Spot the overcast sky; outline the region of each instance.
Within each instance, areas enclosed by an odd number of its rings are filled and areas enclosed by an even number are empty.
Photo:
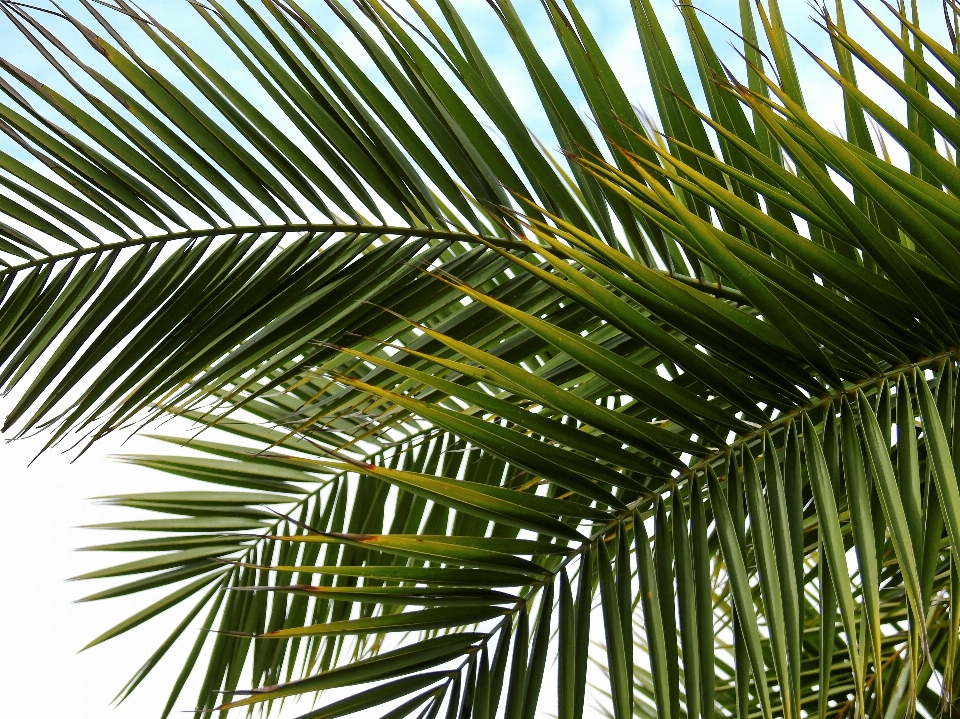
[[[110,716],[119,719],[156,716],[179,670],[190,640],[182,641],[131,699],[113,712],[106,705],[140,664],[166,636],[187,606],[78,656],[75,652],[93,637],[160,595],[140,594],[99,603],[73,604],[74,600],[107,585],[66,582],[67,578],[104,566],[109,558],[72,550],[79,547],[118,539],[106,531],[80,530],[77,526],[130,518],[131,510],[108,509],[87,498],[124,492],[188,488],[188,481],[111,461],[111,453],[168,451],[156,442],[119,436],[106,438],[81,457],[52,450],[28,466],[43,444],[43,436],[0,445],[5,544],[4,578],[0,598],[0,678],[5,713],[12,717],[70,716],[79,719]],[[580,6],[633,101],[651,113],[655,110],[627,0],[581,0]],[[457,4],[531,129],[549,144],[551,134],[518,58],[484,0],[457,0]],[[142,0],[142,5],[213,61],[231,61],[203,30],[195,12],[180,0]],[[839,93],[810,62],[800,59],[800,72],[810,112],[830,127],[843,125]],[[564,59],[540,10],[539,0],[514,0],[523,17],[530,19],[530,31],[569,90],[574,91],[572,76],[564,69]],[[805,0],[780,0],[787,25],[815,51],[833,59],[820,33],[809,19],[810,9]],[[0,24],[3,56],[59,88],[61,84],[8,25]],[[670,0],[652,0],[694,90],[696,86],[695,71],[679,15]],[[698,7],[736,25],[734,0],[701,0]],[[924,0],[919,4],[926,25],[943,35],[939,0]],[[734,36],[706,17],[703,24],[732,64],[738,60],[725,46]],[[857,16],[848,1],[849,23],[858,37],[876,40],[876,32]],[[870,92],[890,97],[867,73],[860,71],[861,83]],[[196,692],[188,685],[178,708],[189,709]],[[306,706],[288,707],[278,716],[291,717],[306,711]],[[62,7],[80,14],[79,0],[61,0]],[[321,14],[319,0],[301,0],[302,5]],[[175,423],[163,428],[167,434],[187,429]],[[6,414],[11,401],[0,398],[0,414]],[[902,117],[904,112],[891,98],[888,104]],[[12,153],[9,141],[2,138],[0,147]]]

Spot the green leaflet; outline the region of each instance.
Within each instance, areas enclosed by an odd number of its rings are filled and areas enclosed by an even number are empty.
[[[524,604],[517,613],[516,627],[514,632],[510,668],[507,680],[504,708],[504,719],[521,719],[526,698],[525,693],[528,666],[529,648],[529,608]]]
[[[181,492],[159,492],[104,496],[94,498],[114,503],[130,500],[145,503],[183,503],[196,505],[229,506],[240,506],[254,504],[281,504],[293,502],[293,498],[284,495],[248,492],[222,492],[185,491]]]
[[[614,577],[611,567],[612,563],[605,543],[602,539],[598,544],[598,566],[600,581],[601,604],[610,666],[610,678],[614,704],[614,714],[617,719],[626,719],[631,713],[630,679],[631,671],[627,664],[622,625],[622,620]]]
[[[609,516],[603,512],[570,502],[566,503],[537,496],[489,486],[407,473],[366,465],[365,470],[390,482],[429,499],[447,504],[457,510],[473,513],[486,518],[576,541],[583,541],[583,535],[545,513],[569,517],[603,519]]]
[[[862,580],[863,613],[868,615],[860,620],[866,625],[875,667],[882,663],[882,654],[879,577],[877,571],[877,550],[871,510],[871,489],[867,483],[860,438],[856,430],[852,410],[848,402],[844,401],[841,406],[841,439],[844,474],[853,527],[854,541],[857,551],[858,565]],[[866,649],[862,661],[866,662]]]
[[[373,634],[393,632],[427,631],[477,623],[509,614],[506,610],[497,608],[483,609],[468,609],[464,607],[426,609],[414,612],[353,620],[345,620],[297,628],[286,629],[255,636],[266,639],[281,639],[294,637],[328,635]]]
[[[748,450],[741,454],[744,470],[744,485],[754,542],[754,549],[760,576],[761,594],[770,634],[773,662],[782,691],[785,717],[793,717],[797,698],[793,696],[793,684],[788,660],[789,642],[785,616],[784,597],[778,580],[777,553],[774,547],[773,531],[769,510],[762,492],[758,470],[752,453]]]
[[[537,710],[541,692],[541,687],[547,662],[551,636],[551,618],[554,613],[554,590],[552,583],[547,585],[541,597],[541,604],[533,639],[529,665],[525,677],[523,709],[521,715],[522,719],[533,719]]]
[[[249,699],[240,700],[234,704],[240,706],[292,695],[342,686],[347,686],[408,673],[410,667],[424,665],[429,666],[439,664],[460,653],[483,636],[476,633],[464,633],[425,640],[415,647],[405,647],[334,669],[306,679],[281,685],[267,687],[253,692],[237,692],[252,695]]]
[[[301,594],[319,599],[327,599],[335,601],[376,603],[383,605],[411,606],[415,605],[428,606],[487,606],[497,604],[510,604],[516,602],[516,597],[502,592],[479,589],[468,589],[445,587],[437,587],[430,589],[412,589],[404,587],[329,587],[306,585],[292,585],[280,587],[254,587],[238,588],[238,590],[283,592]]]
[[[88,649],[120,634],[130,630],[154,617],[193,595],[216,579],[222,576],[222,572],[209,576],[203,577],[177,589],[173,592],[121,622],[89,642],[83,649]]]
[[[954,562],[960,562],[960,490],[953,461],[939,412],[937,412],[931,392],[926,382],[920,377],[916,383],[921,415],[923,419],[928,455],[933,465],[933,475],[941,508],[947,527]]]
[[[83,551],[156,551],[186,549],[201,546],[224,545],[229,543],[232,538],[228,535],[218,535],[201,534],[197,535],[172,535],[165,537],[128,541],[102,545],[97,545],[80,548]],[[234,539],[238,546],[249,538],[238,536]]]
[[[83,597],[76,601],[81,602],[95,601],[122,596],[171,584],[203,574],[209,573],[222,566],[222,565],[214,561],[206,561],[202,560],[193,561],[160,573],[112,587]]]
[[[738,642],[744,642],[754,678],[753,685],[759,694],[762,709],[765,717],[771,717],[770,699],[762,654],[760,635],[749,586],[749,581],[741,539],[737,535],[733,520],[719,484],[713,472],[709,471],[707,475],[709,492],[717,524],[718,537],[723,550],[723,556],[729,571],[731,588],[734,594],[735,608],[742,637],[737,637]],[[738,677],[740,671],[738,664]]]
[[[677,601],[679,609],[680,641],[683,664],[686,704],[688,716],[696,716],[700,714],[700,703],[703,698],[702,680],[700,676],[700,648],[701,640],[698,635],[696,597],[697,581],[694,577],[694,567],[691,562],[691,548],[687,522],[680,493],[674,493],[672,507],[673,527],[673,543],[675,551],[677,595]]]
[[[170,532],[196,532],[200,531],[215,532],[222,532],[242,530],[252,530],[266,527],[266,523],[251,519],[227,517],[192,517],[181,519],[158,519],[138,520],[87,525],[90,528],[97,528],[123,530]]]
[[[820,531],[830,573],[839,603],[841,618],[847,637],[847,643],[851,661],[858,701],[862,703],[864,678],[861,661],[853,598],[848,575],[835,495],[819,440],[810,418],[805,414],[803,432],[809,471],[821,527]]]
[[[432,537],[421,535],[371,535],[331,533],[320,535],[315,534],[305,535],[277,536],[279,541],[306,542],[330,542],[371,549],[424,560],[468,567],[499,570],[512,573],[536,576],[543,572],[540,566],[528,560],[513,556],[512,552],[533,554],[544,553],[566,553],[570,551],[557,545],[523,540],[468,538]]]
[[[123,459],[129,463],[162,470],[190,478],[231,486],[246,487],[252,489],[271,489],[283,491],[293,494],[303,494],[304,490],[288,482],[316,482],[317,478],[304,472],[281,466],[265,466],[261,463],[232,461],[197,458],[142,455],[127,455]]]
[[[200,547],[156,556],[122,564],[110,568],[87,573],[74,577],[75,580],[100,578],[142,573],[184,565],[200,559],[209,559],[237,551],[238,547],[234,544],[224,546]]]
[[[393,681],[385,685],[363,691],[351,697],[312,711],[302,715],[302,719],[331,719],[356,712],[380,706],[385,703],[404,696],[445,678],[443,673],[435,672]],[[419,694],[383,716],[387,719],[402,718],[430,697],[439,698],[441,689],[433,689]]]
[[[783,619],[786,636],[789,671],[793,694],[793,710],[795,715],[799,713],[802,656],[801,603],[802,583],[793,579],[804,570],[795,564],[798,555],[802,557],[803,547],[797,552],[793,544],[794,534],[800,533],[802,538],[802,527],[792,525],[801,524],[803,520],[791,515],[792,508],[795,514],[802,499],[794,486],[789,487],[795,496],[787,497],[788,490],[782,476],[776,446],[767,432],[764,436],[763,468],[770,514],[770,528],[772,532],[776,558],[776,571],[778,576],[784,578],[779,582],[783,603]]]
[[[888,450],[888,443],[880,432],[880,427],[865,395],[861,391],[858,395],[858,406],[868,455],[893,545],[904,576],[905,589],[914,618],[919,619],[922,626],[922,608],[914,537],[909,526],[904,504],[901,498],[905,493],[898,488]],[[910,445],[905,443],[899,448],[905,452],[910,451]]]
[[[353,566],[331,565],[327,566],[305,565],[246,565],[253,568],[283,572],[297,572],[303,575],[316,574],[330,576],[367,578],[382,581],[467,587],[522,586],[527,582],[514,574],[477,569],[431,568],[386,565],[382,566]]]
[[[571,585],[566,571],[560,571],[560,592],[558,610],[558,671],[557,675],[558,717],[562,719],[573,719],[576,711],[575,705],[576,693],[576,619]]]
[[[670,695],[666,638],[664,634],[664,623],[660,604],[659,585],[650,548],[650,541],[641,515],[635,511],[633,518],[634,541],[635,545],[634,552],[637,559],[640,601],[645,622],[644,626],[651,655],[654,687],[654,693],[659,706],[668,706],[670,699]]]

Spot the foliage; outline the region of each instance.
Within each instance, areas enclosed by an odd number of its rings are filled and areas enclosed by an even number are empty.
[[[875,23],[904,62],[895,72],[847,32],[841,5],[818,12],[835,58],[816,61],[844,93],[845,131],[835,134],[810,117],[777,1],[740,4],[741,69],[722,66],[692,5],[680,5],[707,107],[697,109],[650,0],[631,1],[663,132],[633,106],[572,0],[544,0],[545,12],[592,115],[586,121],[545,62],[509,0],[489,3],[519,53],[564,156],[558,159],[533,137],[450,0],[431,13],[412,0],[402,13],[377,0],[327,3],[339,30],[291,0],[191,3],[246,74],[244,85],[230,80],[170,29],[133,4],[79,1],[85,16],[3,0],[0,11],[63,78],[58,90],[2,58],[0,124],[17,153],[0,152],[0,379],[18,398],[4,429],[49,432],[50,443],[91,442],[118,428],[177,414],[238,439],[157,437],[207,456],[131,456],[125,461],[218,486],[214,490],[128,494],[107,501],[163,515],[109,525],[142,538],[87,549],[151,554],[83,577],[125,577],[91,601],[167,586],[169,594],[93,640],[96,645],[186,602],[188,613],[119,694],[124,699],[198,620],[202,628],[161,716],[179,706],[187,677],[203,676],[196,712],[276,706],[286,698],[336,687],[362,687],[303,716],[328,719],[394,701],[387,716],[532,719],[542,693],[556,692],[559,719],[581,719],[588,694],[612,717],[955,716],[960,696],[960,497],[956,468],[960,459],[960,230],[960,54],[929,37],[903,8],[859,9],[858,22]],[[855,67],[874,74],[908,105],[906,124],[857,86]],[[910,169],[899,169],[886,154],[887,139],[906,151]],[[587,687],[590,660],[607,672],[609,686]],[[366,58],[344,50],[335,33],[350,32]],[[603,648],[590,648],[590,623],[602,622]]]

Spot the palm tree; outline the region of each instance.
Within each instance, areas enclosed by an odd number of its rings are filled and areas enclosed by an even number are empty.
[[[691,4],[679,5],[699,74],[683,77],[650,0],[631,0],[661,127],[634,107],[572,0],[544,0],[543,8],[590,112],[586,119],[541,55],[509,0],[489,2],[522,61],[561,153],[535,140],[451,0],[429,12],[413,0],[401,12],[378,0],[304,8],[294,0],[189,3],[232,60],[220,70],[144,9],[122,0],[39,7],[1,0],[8,33],[20,32],[62,79],[53,87],[2,58],[0,184],[0,382],[18,398],[3,429],[82,449],[110,432],[185,416],[205,432],[156,438],[193,449],[194,455],[129,456],[125,461],[198,480],[206,490],[111,496],[110,502],[154,514],[110,526],[138,537],[93,549],[151,553],[84,576],[123,578],[95,600],[166,586],[167,595],[92,640],[96,645],[177,607],[187,613],[119,694],[127,697],[179,639],[193,646],[161,716],[193,701],[179,696],[188,676],[202,676],[196,717],[219,708],[274,709],[287,697],[346,687],[345,697],[303,715],[320,719],[388,705],[385,716],[533,719],[541,697],[554,694],[559,719],[579,719],[593,707],[613,717],[957,716],[960,703],[960,489],[960,376],[960,89],[956,4],[944,3],[952,48],[936,42],[902,6],[858,7],[857,22],[880,30],[904,65],[895,71],[847,32],[841,3],[815,11],[834,55],[807,87],[830,81],[843,90],[845,128],[833,132],[810,117],[792,53],[809,51],[790,40],[776,0],[730,4],[743,64],[723,65]],[[857,85],[857,69],[905,101],[906,122]],[[902,169],[890,160],[886,141],[909,159]],[[701,86],[707,107],[695,106],[689,83]],[[609,680],[588,686],[592,661]]]

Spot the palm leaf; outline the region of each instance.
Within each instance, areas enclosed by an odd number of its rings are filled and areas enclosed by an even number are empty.
[[[960,139],[957,55],[894,6],[886,19],[861,7],[904,64],[895,71],[855,39],[843,4],[819,14],[837,63],[812,57],[844,94],[846,138],[820,126],[809,111],[779,3],[739,3],[743,82],[712,46],[712,27],[692,5],[680,7],[698,72],[686,78],[668,43],[656,2],[630,2],[656,104],[657,121],[633,108],[601,43],[573,0],[545,1],[543,11],[592,117],[585,122],[509,0],[490,5],[519,54],[563,154],[557,157],[530,133],[456,3],[398,8],[373,0],[309,11],[292,0],[190,3],[243,82],[141,8],[78,1],[70,11],[0,2],[6,22],[60,78],[49,86],[10,59],[0,59],[0,125],[12,143],[0,155],[0,308],[0,382],[17,396],[5,426],[20,435],[45,428],[52,443],[91,442],[121,427],[181,416],[203,432],[189,439],[158,436],[203,456],[137,455],[123,460],[205,483],[197,491],[124,494],[104,501],[155,513],[108,527],[156,534],[88,549],[149,554],[78,578],[123,577],[120,584],[87,597],[94,601],[165,586],[166,595],[92,641],[102,642],[191,599],[187,615],[117,697],[128,697],[195,620],[204,622],[162,714],[178,706],[188,676],[203,676],[195,712],[278,706],[287,698],[350,686],[351,695],[303,715],[331,718],[396,702],[386,716],[530,719],[538,712],[556,650],[558,715],[578,719],[587,703],[589,661],[609,676],[591,698],[613,716],[899,716],[949,715],[960,696],[956,594],[960,585],[957,368],[960,184],[951,148]],[[857,84],[871,72],[909,105],[905,125]],[[877,155],[867,115],[910,155],[908,171]],[[592,622],[602,622],[603,646],[590,647]],[[708,107],[695,107],[692,81],[699,80]],[[352,36],[356,53],[337,42],[338,31]]]

